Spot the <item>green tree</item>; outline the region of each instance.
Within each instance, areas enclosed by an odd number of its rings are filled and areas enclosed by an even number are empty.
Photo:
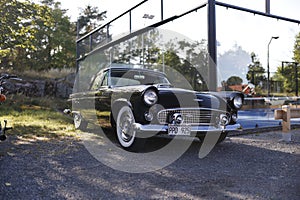
[[[300,31],[296,37],[294,47],[294,58],[293,58],[296,63],[297,63],[299,64],[295,67],[299,67],[297,68],[298,74],[297,73],[298,82],[298,88],[294,87],[296,88],[297,91],[298,89],[298,95],[299,93],[300,77]]]
[[[238,85],[242,85],[243,81],[243,79],[237,76],[232,76],[228,78],[226,82],[227,85],[229,86]]]
[[[207,89],[206,81],[204,78],[207,71],[207,53],[204,40],[200,42],[195,41],[191,41],[172,39],[167,42],[162,44],[160,40],[162,36],[159,29],[154,29],[116,45],[107,52],[107,56],[112,63],[117,63],[141,65],[147,68],[163,71],[164,68],[167,74],[172,72],[172,78],[171,83],[179,87],[188,87],[192,86],[194,90],[202,91]],[[174,74],[174,70],[178,72]],[[186,84],[187,81],[190,84]]]
[[[300,32],[299,32],[295,39],[294,49],[293,54],[294,52],[294,58],[293,58],[295,62],[300,63]]]
[[[33,64],[36,65],[32,67],[39,70],[45,69],[56,68],[64,68],[73,67],[75,62],[75,24],[71,23],[69,18],[66,14],[66,10],[61,9],[61,3],[57,2],[53,0],[45,0],[41,1],[42,4],[39,8],[40,16],[35,19],[34,23],[34,27],[36,30],[36,38],[35,43],[39,50],[33,52],[32,56],[37,62]]]
[[[0,64],[1,68],[7,69],[8,67],[12,67],[15,65],[15,61],[19,61],[18,55],[22,55],[26,58],[26,52],[31,51],[37,48],[31,43],[34,38],[35,30],[32,29],[32,25],[31,21],[34,15],[35,6],[28,1],[20,2],[16,0],[2,0],[0,3],[0,54],[1,62]]]
[[[272,80],[273,80],[284,83],[283,84],[283,88],[284,92],[290,93],[295,92],[296,86],[296,75],[295,70],[296,72],[295,66],[296,68],[296,62],[292,62],[290,63],[286,63],[282,66],[278,67],[277,70],[272,78]],[[297,76],[299,81],[300,74],[299,71],[299,64],[298,66],[298,74]],[[299,88],[298,89],[299,91]]]
[[[107,11],[100,12],[98,7],[93,7],[89,5],[87,6],[81,10],[77,23],[78,23],[77,26],[79,37],[85,35],[96,28],[100,26],[101,26],[102,21],[106,18],[106,15]]]
[[[99,11],[98,7],[93,7],[89,5],[82,9],[81,8],[77,22],[77,26],[76,30],[78,39],[81,38],[92,31],[101,26],[102,21],[106,18],[106,11],[100,12]],[[93,48],[96,46],[103,45],[101,44],[106,43],[111,40],[111,36],[109,32],[109,26],[106,27],[98,30],[99,31],[94,31],[93,34],[88,37],[84,39],[82,39],[80,43],[77,43],[78,49],[79,51],[77,52],[79,57],[83,56],[91,50],[91,46]]]
[[[262,66],[262,65],[257,57],[257,55],[256,54],[252,52],[251,54],[251,58],[252,62],[248,67],[248,71],[246,75],[247,80],[253,84],[257,87],[267,80],[266,76],[264,75],[265,71],[265,70]]]
[[[296,88],[296,78],[298,78],[298,82],[300,83],[299,79],[300,77],[300,33],[297,34],[295,38],[294,51],[293,50],[294,55],[293,60],[295,61],[288,63],[283,63],[283,65],[278,67],[276,72],[274,76],[271,78],[274,80],[279,81],[283,83],[283,88],[284,92],[291,93],[296,91],[294,90],[298,89],[299,92],[299,88]],[[296,74],[296,71],[298,71],[298,74]],[[296,68],[297,66],[297,70]]]
[[[23,1],[11,0],[3,0],[0,4],[1,21],[0,28],[0,49],[1,67],[5,69],[9,66],[14,69],[19,70],[33,69],[36,70],[45,70],[53,68],[73,67],[75,58],[75,28],[74,24],[70,22],[69,17],[66,16],[66,11],[61,9],[60,3],[53,0],[43,0],[40,5],[27,0]]]

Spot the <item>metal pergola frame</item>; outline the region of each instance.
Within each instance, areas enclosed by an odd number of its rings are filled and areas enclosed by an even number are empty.
[[[138,4],[102,26],[99,27],[82,37],[76,40],[76,46],[77,58],[76,62],[77,72],[79,67],[78,63],[87,56],[100,50],[108,47],[133,37],[139,34],[147,31],[152,28],[159,27],[159,26],[181,17],[204,7],[207,6],[208,18],[207,24],[208,30],[208,53],[210,58],[208,62],[209,66],[208,73],[209,81],[208,86],[209,90],[213,91],[217,91],[217,44],[216,35],[217,31],[216,18],[216,6],[220,6],[241,11],[251,13],[253,14],[284,21],[300,24],[300,20],[293,19],[281,16],[270,14],[270,0],[266,0],[266,12],[263,12],[246,8],[233,5],[221,2],[214,0],[209,0],[201,5],[184,13],[180,15],[175,15],[164,20],[164,11],[163,0],[161,0],[161,21],[139,30],[132,33],[131,25],[132,23],[131,12],[135,9],[148,1],[149,0],[144,0]],[[102,29],[108,29],[111,23],[117,20],[128,13],[129,15],[129,29],[130,33],[125,37],[115,41],[107,43],[102,46],[92,50],[92,35],[98,31]],[[88,38],[89,38],[90,44],[90,52],[83,56],[79,55],[79,43]]]

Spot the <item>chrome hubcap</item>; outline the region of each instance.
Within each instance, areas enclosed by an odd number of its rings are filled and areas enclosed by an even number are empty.
[[[124,113],[121,117],[120,125],[121,135],[123,141],[127,142],[131,140],[133,135],[133,131],[132,127],[133,121],[131,114],[129,112],[125,112],[127,113]]]

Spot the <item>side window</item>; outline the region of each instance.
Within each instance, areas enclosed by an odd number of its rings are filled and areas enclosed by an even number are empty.
[[[103,86],[107,86],[107,81],[108,77],[107,79],[108,73],[106,72],[104,72],[98,75],[97,76],[94,80],[92,86],[91,85],[91,90],[95,90],[99,89],[99,87]]]
[[[101,81],[101,86],[108,86],[108,73],[109,75],[108,71],[106,71],[103,76],[104,76],[102,82]]]

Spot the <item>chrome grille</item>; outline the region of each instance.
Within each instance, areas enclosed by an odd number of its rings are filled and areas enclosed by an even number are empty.
[[[170,123],[170,117],[175,113],[179,113],[182,115],[183,119],[183,124],[198,125],[209,125],[218,123],[218,118],[221,112],[222,111],[207,109],[192,109],[187,108],[183,109],[168,109],[160,111],[157,115],[158,122],[161,124],[166,124]]]

